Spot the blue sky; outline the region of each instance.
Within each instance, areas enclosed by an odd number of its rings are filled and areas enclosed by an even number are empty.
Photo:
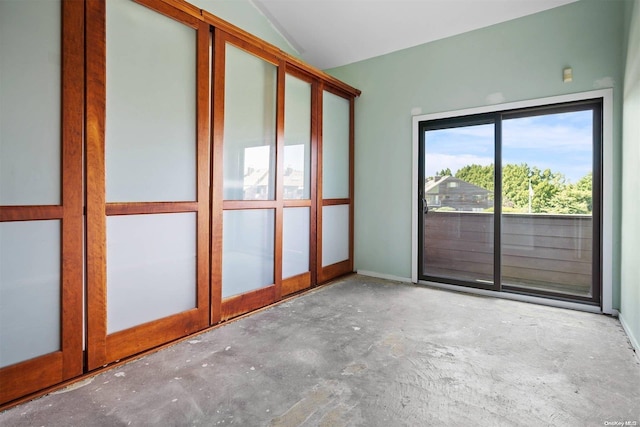
[[[511,163],[526,163],[530,166],[536,166],[543,170],[547,168],[564,174],[568,181],[575,182],[592,170],[592,110],[554,114],[514,119],[503,120],[503,165]],[[461,167],[472,164],[488,165],[494,162],[493,124],[488,124],[432,131],[427,131],[426,142],[426,176],[431,176],[442,169],[449,168],[454,174]]]

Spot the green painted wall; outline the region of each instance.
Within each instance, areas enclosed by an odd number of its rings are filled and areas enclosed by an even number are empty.
[[[292,55],[299,56],[299,54],[273,26],[265,16],[248,0],[186,0],[190,3],[213,14],[226,21],[276,46],[282,50]]]
[[[404,278],[410,277],[411,253],[411,192],[412,142],[411,113],[414,108],[420,108],[423,114],[482,106],[489,104],[525,100],[610,87],[614,87],[614,116],[615,196],[614,260],[620,260],[620,202],[621,114],[625,2],[621,1],[581,0],[575,3],[493,26],[330,70],[331,74],[362,90],[363,94],[356,102],[355,255],[356,268]],[[614,261],[614,308],[620,308],[620,268]],[[573,68],[574,78],[572,83],[562,83],[562,70],[566,65]]]
[[[640,0],[634,0],[633,9],[629,11],[631,17],[627,47],[623,107],[623,150],[622,173],[622,224],[621,253],[621,318],[636,348],[640,351],[640,264],[638,260],[640,252],[640,170],[638,166],[640,162]]]

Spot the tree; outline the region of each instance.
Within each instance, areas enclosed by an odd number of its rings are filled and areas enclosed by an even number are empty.
[[[593,177],[591,171],[574,184],[567,183],[564,174],[547,169],[542,170],[535,166],[531,167],[527,163],[502,165],[502,212],[529,212],[529,202],[531,202],[531,213],[568,214],[589,214],[592,210],[592,185]],[[494,164],[488,165],[471,164],[461,168],[456,172],[455,177],[464,181],[485,189],[493,193],[494,189]],[[446,168],[439,172],[440,176],[450,175],[450,169]]]
[[[451,168],[447,168],[442,170],[435,175],[440,176],[451,176],[453,175],[450,169]]]
[[[591,171],[579,180],[578,183],[565,185],[550,201],[550,205],[554,213],[573,214],[589,214],[592,210],[592,181],[593,179]]]
[[[463,167],[456,172],[455,177],[464,181],[493,192],[494,188],[494,164],[483,166],[476,164],[471,164]]]
[[[551,201],[564,185],[564,177],[562,174],[553,172],[549,169],[541,170],[536,167],[531,168],[525,162],[518,165],[514,164],[509,164],[504,166],[502,176],[503,206],[512,207],[522,212],[528,212],[530,195],[529,184],[531,185],[531,213],[551,213],[553,209]]]

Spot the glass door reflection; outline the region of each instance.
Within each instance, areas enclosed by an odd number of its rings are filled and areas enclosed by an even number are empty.
[[[576,111],[555,112],[551,114],[505,116],[503,121],[502,210],[502,283],[504,287],[585,297],[593,296],[593,227],[594,223],[593,166],[593,109]]]
[[[475,124],[455,125],[433,128],[426,127],[422,129],[421,154],[421,169],[420,195],[421,213],[419,217],[422,231],[420,249],[421,253],[419,266],[421,277],[436,279],[450,283],[462,283],[480,287],[492,287],[494,283],[494,154],[494,123],[486,120]]]

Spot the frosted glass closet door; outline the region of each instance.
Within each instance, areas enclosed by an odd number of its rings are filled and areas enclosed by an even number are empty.
[[[34,2],[2,0],[0,4],[0,205],[6,206],[61,205],[61,199],[61,1]],[[61,221],[57,219],[35,221],[23,220],[0,223],[0,368],[60,350],[61,346]],[[57,216],[61,214],[49,214],[50,209],[42,208],[38,216]]]
[[[222,223],[222,299],[274,285],[275,239],[275,210],[276,112],[277,66],[230,43],[225,43],[225,72],[223,158],[223,197],[225,201],[234,201],[234,210],[223,210]],[[256,201],[260,201],[261,209],[254,209]]]
[[[108,312],[107,317],[108,323],[107,332],[112,333],[144,323],[188,310],[196,307],[196,213],[183,213],[177,214],[136,215],[109,217],[107,223],[108,248],[107,255],[107,273],[109,284],[107,290]]]
[[[311,149],[311,84],[307,82],[287,74],[285,80],[285,118],[284,141],[284,175],[283,179],[284,191],[284,199],[310,199]]]
[[[337,205],[335,206],[324,206],[322,215],[323,225],[322,265],[323,267],[337,263],[349,259],[349,205]]]
[[[0,222],[0,368],[9,365],[59,350],[60,346],[60,303],[61,299],[60,286],[60,221],[51,220],[47,221]]]
[[[56,205],[60,204],[61,150],[60,138],[61,132],[61,6],[60,1],[4,1],[0,2],[0,205]]]
[[[323,91],[323,105],[322,162],[322,199],[350,199],[350,185],[350,100],[325,91]],[[327,266],[350,259],[350,200],[342,200],[340,204],[326,205],[322,206],[322,268]]]
[[[310,229],[310,208],[304,207],[299,208],[284,208],[283,231],[282,275],[284,279],[309,271]]]
[[[276,87],[277,69],[274,65],[227,43],[226,48],[225,73],[224,135],[224,200],[273,200],[275,196],[275,151],[276,107]]]
[[[193,212],[176,213],[158,212],[152,202],[181,202],[197,200],[196,147],[196,30],[179,22],[129,0],[109,0],[106,5],[107,44],[106,125],[105,146],[106,168],[106,201],[117,208],[134,201],[137,215],[121,214],[106,217],[107,261],[107,333],[112,333],[176,314],[196,307],[196,254],[197,214]]]
[[[106,168],[107,202],[196,201],[196,137],[195,133],[196,113],[196,30],[128,0],[110,0],[106,3],[107,17]]]
[[[223,213],[223,244],[222,297],[225,298],[265,287],[274,283],[274,209],[261,209],[259,210],[228,210]]]
[[[322,199],[349,198],[349,169],[350,161],[349,157],[350,139],[350,101],[326,91],[323,91],[323,124],[322,147],[323,176]]]
[[[282,264],[282,279],[288,279],[308,272],[310,268],[311,194],[311,83],[286,73],[285,80],[285,89],[284,152],[283,196],[285,203],[283,214],[283,241]],[[293,288],[287,288],[287,292],[298,290],[297,286]]]

